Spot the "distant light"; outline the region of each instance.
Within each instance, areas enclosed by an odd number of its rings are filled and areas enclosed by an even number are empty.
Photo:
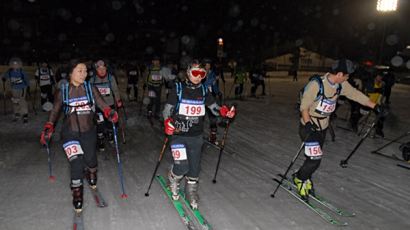
[[[222,38],[218,38],[218,44],[219,46],[223,46],[223,39]]]
[[[406,49],[410,49],[410,45],[407,45]]]
[[[398,0],[378,0],[377,3],[377,11],[384,12],[388,12],[395,11],[397,10]]]
[[[33,3],[36,1],[34,0],[28,0],[28,2]]]

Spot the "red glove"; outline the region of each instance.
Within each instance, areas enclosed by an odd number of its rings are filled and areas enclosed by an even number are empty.
[[[42,145],[46,145],[46,143],[50,140],[52,135],[54,131],[54,127],[53,123],[49,122],[48,122],[44,125],[43,130],[41,134],[40,141],[40,142]]]
[[[164,122],[164,131],[166,134],[167,135],[173,135],[175,131],[175,128],[173,124],[174,120],[171,118],[167,118]]]
[[[118,114],[114,109],[113,111],[110,107],[106,107],[103,112],[104,112],[104,117],[108,119],[110,121],[114,123],[117,123],[118,121]]]
[[[230,109],[225,105],[224,105],[220,108],[220,112],[221,116],[225,118],[225,117],[232,118],[235,116],[236,112],[236,110],[234,106],[230,107],[232,108]]]
[[[123,107],[123,105],[122,100],[118,100],[116,103],[117,108],[119,108]]]

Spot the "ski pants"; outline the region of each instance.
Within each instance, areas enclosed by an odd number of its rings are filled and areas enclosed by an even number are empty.
[[[52,85],[43,85],[45,86],[40,86],[41,98],[41,105],[42,105],[48,101],[52,103],[54,98],[53,99],[52,89]]]
[[[129,98],[136,100],[138,100],[138,84],[136,83],[128,83],[126,91]],[[133,95],[132,93],[133,90]]]
[[[203,140],[203,135],[193,136],[186,136],[174,135],[171,139],[170,144],[173,157],[173,164],[172,171],[175,175],[179,176],[184,175],[188,177],[194,178],[198,178],[200,173],[200,166],[202,150]],[[186,159],[180,157],[179,153],[185,150],[186,152]]]
[[[304,181],[308,179],[311,179],[312,175],[318,168],[321,162],[321,157],[319,158],[312,158],[305,155],[305,160],[303,164],[299,170],[298,171],[296,175],[300,180]],[[310,136],[307,137],[307,133],[306,133],[304,125],[300,123],[299,128],[299,134],[302,141],[309,142],[319,142],[320,147],[323,148],[323,145],[326,137],[326,133],[327,129],[320,131],[313,132]]]
[[[148,95],[150,99],[150,102],[147,106],[147,111],[152,111],[154,115],[159,117],[161,110],[160,111],[161,99],[161,94],[162,86],[155,87],[153,86],[148,86]],[[154,107],[154,112],[153,110]]]
[[[26,99],[27,88],[23,89],[12,89],[12,95],[11,102],[12,100],[14,114],[19,114],[24,115],[28,114],[28,105]]]
[[[84,168],[97,168],[96,142],[96,129],[94,128],[88,131],[79,133],[77,132],[73,132],[67,129],[62,129],[62,135],[63,145],[71,141],[78,141],[84,153],[73,158],[69,159],[70,169],[71,181],[78,180],[83,181],[84,175]]]
[[[111,123],[108,119],[104,118],[103,111],[102,111],[99,109],[97,109],[97,134],[98,140],[103,140],[105,136],[106,137],[110,140],[112,140],[113,136],[113,132],[112,121]],[[115,109],[115,107],[114,105],[110,105],[111,109]],[[118,126],[118,123],[115,123],[116,127]]]
[[[235,95],[237,96],[241,96],[243,92],[244,84],[242,83],[240,84],[238,84],[235,88]]]

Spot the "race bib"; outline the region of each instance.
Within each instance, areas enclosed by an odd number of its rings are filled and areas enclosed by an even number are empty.
[[[75,98],[69,99],[69,105],[71,108],[72,109],[71,112],[77,112],[77,114],[89,114],[92,109],[88,103],[87,97],[83,96],[85,97]]]
[[[162,80],[162,75],[158,74],[152,74],[151,76],[153,81],[158,81]]]
[[[173,144],[175,145],[171,145],[171,149],[172,155],[175,161],[178,161],[187,160],[187,156],[186,149],[184,144]]]
[[[98,112],[100,113],[97,113],[97,122],[100,123],[104,122],[104,118],[102,113]]]
[[[131,71],[130,70],[129,75],[133,75],[133,76],[137,75],[137,71]]]
[[[148,93],[148,97],[153,98],[157,97],[156,96],[156,95],[155,91],[149,90]]]
[[[83,155],[84,153],[79,142],[77,141],[69,141],[63,145],[64,150],[68,159],[70,160],[79,155]]]
[[[181,103],[180,104],[178,113],[181,115],[192,117],[197,117],[206,115],[205,114],[205,106],[202,100],[192,100],[182,99]]]
[[[317,112],[323,115],[329,115],[335,110],[336,106],[336,101],[327,99],[323,99],[317,106],[315,110]]]
[[[23,83],[23,80],[20,78],[12,78],[10,79],[12,84],[19,84]]]
[[[102,87],[98,88],[98,89],[101,95],[105,96],[110,95],[110,88],[108,87]]]
[[[49,80],[50,79],[50,75],[40,75],[40,80]]]
[[[305,155],[309,157],[315,158],[319,158],[323,155],[319,142],[305,142]]]

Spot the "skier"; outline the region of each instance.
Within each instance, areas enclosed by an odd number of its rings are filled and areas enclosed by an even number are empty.
[[[172,61],[168,61],[167,65],[161,68],[161,75],[164,76],[164,80],[166,91],[166,98],[168,98],[169,94],[170,89],[171,90],[175,83],[177,79],[177,70],[173,62]]]
[[[55,77],[58,87],[59,88],[61,88],[61,85],[68,82],[70,80],[68,79],[69,73],[69,66],[67,61],[64,61],[61,67],[57,69]]]
[[[298,192],[303,199],[308,199],[309,193],[314,192],[312,182],[312,175],[318,168],[321,161],[322,151],[330,116],[334,112],[337,100],[339,95],[343,95],[350,99],[358,102],[363,105],[372,108],[379,113],[382,111],[382,107],[378,106],[362,93],[351,86],[347,81],[349,74],[354,71],[352,61],[345,59],[340,59],[332,67],[331,71],[320,77],[314,78],[306,85],[302,96],[300,108],[301,114],[299,129],[299,134],[301,139],[305,144],[305,160],[302,166],[293,176],[293,181],[297,187]]]
[[[235,99],[242,99],[242,94],[244,90],[244,85],[246,82],[247,75],[245,69],[244,71],[243,67],[237,67],[234,71],[233,73],[234,75],[235,95]]]
[[[127,69],[127,95],[129,99],[129,101],[135,100],[136,102],[138,99],[138,81],[141,75],[141,73],[138,65],[136,61],[132,61]]]
[[[9,65],[10,68],[4,73],[2,77],[3,85],[3,90],[5,90],[5,86],[7,79],[10,83],[10,86],[12,94],[11,100],[13,105],[13,109],[14,115],[13,122],[19,121],[21,114],[23,118],[23,123],[28,123],[28,105],[26,99],[27,90],[29,89],[29,80],[26,73],[22,69],[22,63],[20,59],[16,58],[11,58]],[[2,99],[5,100],[5,98]],[[5,91],[4,94],[5,96]]]
[[[143,87],[148,89],[148,97],[150,98],[150,102],[147,106],[147,117],[150,121],[152,117],[159,119],[160,110],[161,96],[162,87],[164,83],[164,78],[163,74],[161,70],[160,60],[158,56],[154,56],[152,60],[152,64],[149,68],[148,66],[148,71],[145,83]]]
[[[202,62],[204,63],[204,67],[207,73],[206,72],[206,77],[204,83],[203,83],[207,90],[207,92],[211,94],[214,98],[214,100],[217,100],[217,98],[222,98],[222,94],[219,89],[218,83],[218,79],[214,69],[212,67],[212,62],[210,59],[206,59]],[[209,108],[206,108],[208,117],[209,119],[209,127],[210,129],[208,141],[214,144],[218,145],[217,138],[217,116],[216,116],[211,112]]]
[[[163,111],[164,123],[164,130],[167,135],[173,135],[170,144],[174,162],[168,174],[170,188],[174,200],[179,200],[179,184],[183,177],[186,177],[185,195],[193,209],[197,209],[199,197],[198,194],[198,188],[200,169],[201,150],[203,143],[202,137],[205,112],[205,106],[209,108],[212,113],[224,117],[233,118],[235,115],[235,107],[230,109],[226,106],[218,106],[211,94],[207,94],[205,86],[200,82],[206,75],[206,70],[200,66],[198,61],[196,60],[187,68],[187,79],[183,82],[177,83],[170,93],[169,97]]]
[[[53,86],[55,85],[56,81],[54,77],[54,74],[52,70],[46,61],[41,62],[41,66],[37,69],[35,73],[35,77],[40,87],[41,97],[41,104],[44,112],[45,111],[50,111],[52,104],[54,100],[53,95]]]
[[[383,80],[383,77],[381,73],[376,73],[376,76],[370,81],[366,84],[365,88],[365,92],[372,102],[373,102],[380,105],[383,104],[384,95],[385,83]],[[384,137],[383,128],[384,119],[382,116],[378,121],[376,125],[375,134]],[[371,134],[372,137],[374,137],[374,134]]]
[[[57,90],[55,94],[56,101],[41,134],[40,143],[45,145],[49,142],[54,131],[54,125],[57,121],[62,110],[65,115],[62,128],[62,132],[63,148],[70,164],[71,181],[70,186],[72,191],[73,205],[76,212],[81,213],[83,205],[83,183],[84,173],[91,188],[96,190],[97,182],[97,158],[95,149],[96,147],[96,130],[94,120],[95,109],[96,105],[102,110],[106,118],[115,123],[118,121],[118,114],[106,103],[96,87],[91,86],[90,83],[85,81],[87,74],[86,64],[79,62],[74,62],[70,68],[70,83],[62,85],[62,89]]]
[[[89,81],[91,85],[96,87],[104,99],[105,102],[113,109],[119,110],[123,105],[115,78],[112,74],[108,73],[106,63],[102,60],[98,60],[94,66],[96,71],[95,75],[91,77]],[[97,133],[98,147],[100,152],[105,151],[105,143],[104,139],[107,138],[111,145],[114,143],[113,128],[110,121],[105,120],[103,115],[104,111],[97,108]]]

